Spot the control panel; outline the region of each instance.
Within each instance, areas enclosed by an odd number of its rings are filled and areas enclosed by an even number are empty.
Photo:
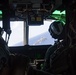
[[[14,11],[14,14],[17,19],[28,20],[27,23],[28,21],[28,25],[42,25],[43,23],[43,18],[44,20],[46,16],[50,14],[51,13],[51,9],[53,8],[51,1],[52,0],[9,0],[10,7],[12,10],[10,11]],[[49,13],[49,14],[48,14],[48,13]]]

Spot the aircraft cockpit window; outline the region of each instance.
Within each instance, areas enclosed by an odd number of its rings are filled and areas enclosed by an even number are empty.
[[[12,31],[8,45],[11,46],[23,46],[24,45],[23,42],[23,28],[24,22],[22,21],[17,21],[13,22],[10,22],[11,29]]]
[[[38,45],[49,45],[49,44],[53,45],[55,40],[55,39],[52,38],[48,31],[50,24],[55,20],[51,20],[49,21],[45,20],[44,23],[44,25],[36,26],[29,26],[29,45],[35,45],[33,46]]]
[[[29,35],[28,44],[31,45],[35,45],[33,46],[38,45],[47,45],[52,44],[53,46],[55,39],[53,39],[50,35],[48,31],[48,29],[50,25],[54,20],[46,21],[45,19],[44,24],[45,25],[31,26],[30,24],[29,29]],[[24,21],[13,21],[11,22],[10,23],[11,28],[12,32],[11,35],[9,39],[8,46],[24,46]],[[5,40],[6,33],[5,34],[4,32],[3,37]],[[2,26],[2,21],[0,21],[0,25],[2,28],[1,24]]]
[[[23,42],[23,28],[24,22],[22,21],[12,21],[11,20],[10,25],[12,31],[11,35],[9,39],[8,46],[23,46],[24,45]],[[4,32],[3,37],[5,40],[6,33],[5,34]],[[2,24],[2,22],[0,22],[1,26]]]

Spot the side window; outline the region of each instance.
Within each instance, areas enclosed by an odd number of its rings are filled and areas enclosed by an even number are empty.
[[[52,44],[53,45],[54,44],[54,40],[51,36],[48,31],[49,25],[50,27],[51,22],[54,22],[52,21],[44,21],[44,25],[36,26],[29,26],[29,45],[47,45]]]
[[[2,21],[0,21],[0,26],[2,29]]]

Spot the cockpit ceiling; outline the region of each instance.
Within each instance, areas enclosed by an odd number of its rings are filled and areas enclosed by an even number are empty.
[[[18,20],[22,20],[25,19],[27,14],[26,12],[29,11],[29,13],[31,14],[31,13],[35,13],[36,15],[43,15],[43,18],[46,18],[46,16],[49,16],[52,12],[54,12],[55,10],[60,10],[61,11],[65,10],[65,0],[7,0],[8,2],[7,2],[9,4],[10,8],[9,8],[10,9],[10,17],[12,17],[12,20],[14,20],[17,17]],[[6,0],[0,0],[0,3],[3,3],[4,6],[7,6],[7,4],[2,1],[5,1],[6,2]],[[1,4],[0,4],[0,8],[1,8]],[[2,16],[0,16],[0,19]],[[8,2],[9,2],[9,3]],[[5,10],[6,11],[6,10]],[[33,14],[34,15],[34,14]],[[18,18],[19,18],[19,19]],[[21,18],[21,19],[20,19]]]
[[[28,9],[45,9],[43,8],[47,9],[51,9],[51,5],[54,5],[54,9],[58,9],[57,8],[61,10],[62,9],[63,9],[65,4],[65,0],[9,0],[9,3],[14,5],[16,7],[17,6],[24,7]]]

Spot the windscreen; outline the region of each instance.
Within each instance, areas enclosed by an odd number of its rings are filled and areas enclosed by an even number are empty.
[[[48,30],[50,25],[54,20],[46,21],[45,19],[44,24],[45,25],[35,26],[29,26],[29,45],[35,45],[33,46],[38,45],[51,45],[49,44],[53,45],[55,40],[54,37],[53,39]]]
[[[10,23],[11,31],[12,31],[8,42],[8,46],[23,46],[24,45],[23,40],[23,28],[24,22],[22,21],[11,21]],[[3,36],[2,36],[4,39],[5,41],[6,37],[6,33],[4,32]],[[0,27],[2,27],[2,21],[0,21]]]

